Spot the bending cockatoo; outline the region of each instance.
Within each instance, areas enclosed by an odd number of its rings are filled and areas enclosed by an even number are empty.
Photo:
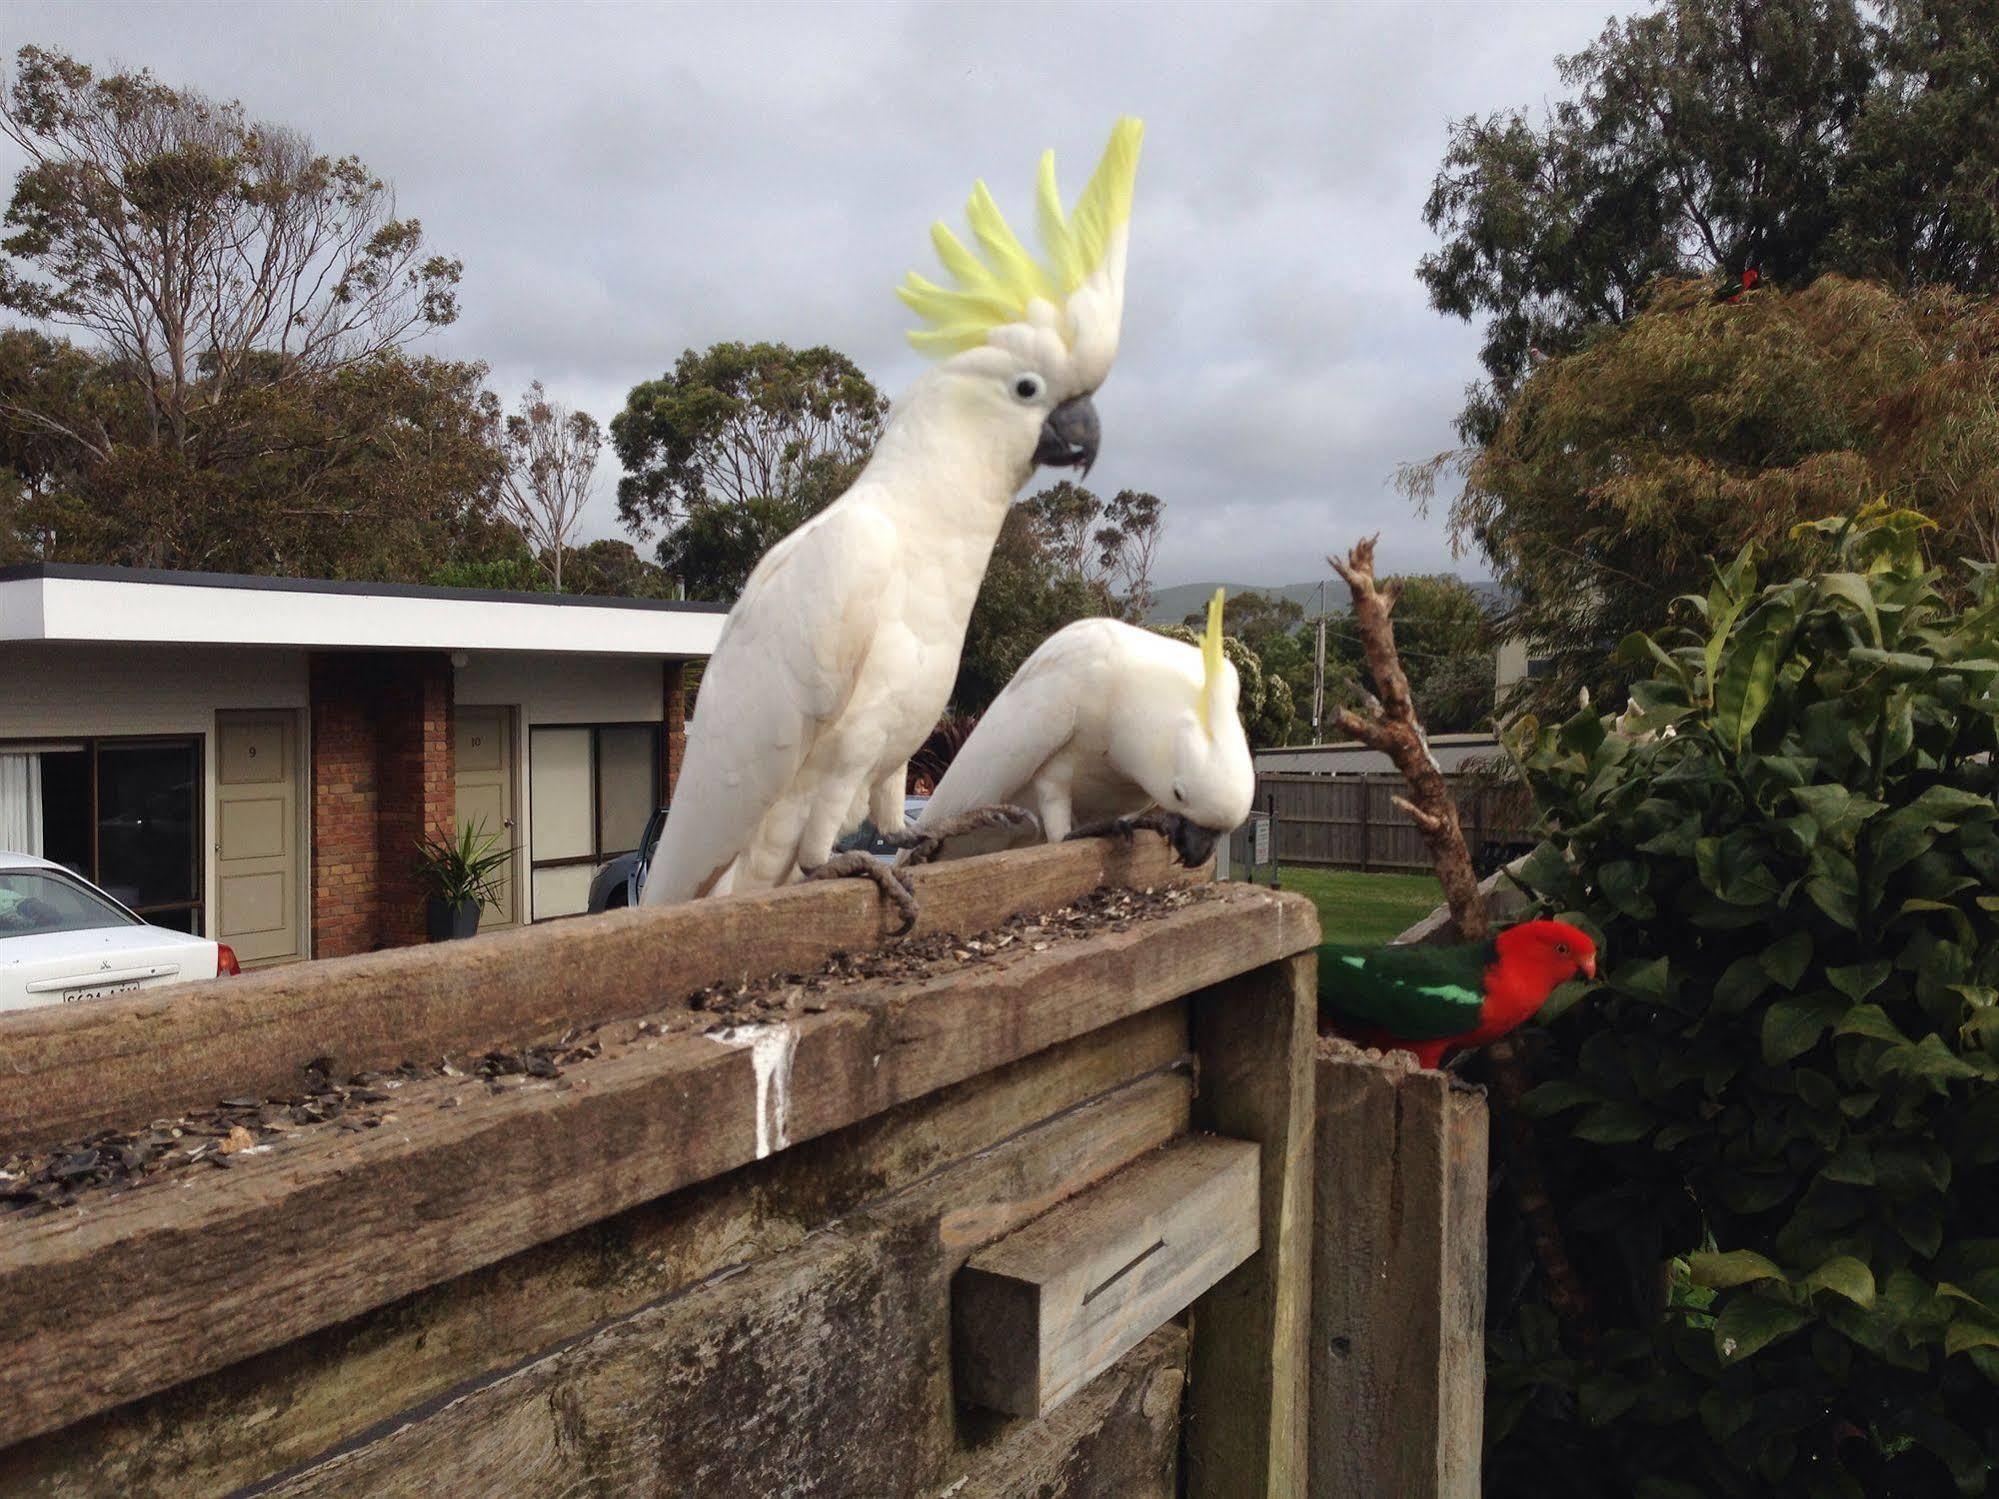
[[[1205,638],[1199,648],[1118,621],[1092,618],[1069,625],[1042,643],[988,708],[931,797],[914,830],[920,835],[940,831],[969,809],[1000,803],[1016,804],[1035,813],[1050,842],[1076,834],[1154,826],[1167,835],[1183,864],[1205,863],[1217,839],[1242,824],[1251,809],[1256,773],[1238,711],[1239,677],[1222,652],[1222,592],[1218,589],[1209,606]],[[979,853],[1035,838],[1034,832],[995,827],[959,836],[944,834],[949,856]],[[910,857],[921,858],[932,850],[920,844]]]
[[[1143,127],[1121,119],[1073,214],[1064,215],[1050,152],[1040,162],[1037,205],[1046,264],[1034,259],[1010,230],[983,183],[976,185],[967,212],[981,259],[939,222],[931,238],[956,290],[910,273],[898,295],[932,326],[909,335],[914,346],[941,359],[899,399],[867,465],[845,495],[770,549],[748,579],[705,670],[685,761],[640,898],[647,906],[837,873],[869,874],[914,918],[908,889],[865,854],[832,858],[833,843],[867,816],[888,836],[902,833],[906,761],[934,726],[954,685],[967,624],[1005,513],[1038,464],[1090,467],[1100,432],[1090,397],[1107,376],[1118,348],[1130,207]]]

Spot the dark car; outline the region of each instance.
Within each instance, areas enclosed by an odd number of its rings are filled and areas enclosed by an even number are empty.
[[[858,828],[835,843],[835,853],[849,852],[858,849],[884,861],[892,861],[898,852],[897,848],[883,839],[871,820],[864,819]],[[928,795],[912,795],[905,798],[904,818],[906,826],[914,826],[929,801]]]
[[[667,813],[663,807],[655,811],[648,820],[637,848],[608,862],[597,871],[590,888],[587,908],[590,913],[636,905],[643,878],[657,844]]]
[[[635,905],[666,817],[666,809],[659,809],[649,818],[638,848],[606,863],[594,877],[589,894],[588,911],[592,913]],[[894,858],[897,850],[882,839],[871,821],[864,820],[860,827],[836,843],[836,853],[860,849],[885,862]],[[913,824],[927,804],[928,796],[912,796],[905,798],[905,820]]]

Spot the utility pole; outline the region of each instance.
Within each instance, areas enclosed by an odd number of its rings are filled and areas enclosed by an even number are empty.
[[[1326,631],[1325,596],[1325,581],[1319,585],[1319,604],[1317,616],[1314,683],[1312,711],[1312,743],[1317,744],[1323,742],[1321,729],[1324,703],[1324,678]]]

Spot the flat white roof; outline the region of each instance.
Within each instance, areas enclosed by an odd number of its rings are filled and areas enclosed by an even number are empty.
[[[714,652],[726,614],[727,605],[114,568],[43,564],[0,569],[0,641],[253,645],[322,648],[465,650],[629,656],[704,657]]]
[[[1355,740],[1312,745],[1256,749],[1252,757],[1257,771],[1349,774],[1393,772],[1395,766],[1387,755]],[[1474,762],[1504,762],[1505,755],[1496,737],[1490,732],[1428,735],[1428,744],[1441,769],[1448,772],[1465,769]]]

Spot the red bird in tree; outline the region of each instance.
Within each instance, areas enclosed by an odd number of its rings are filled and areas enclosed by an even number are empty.
[[[1725,285],[1716,292],[1713,301],[1734,304],[1740,302],[1744,294],[1759,287],[1762,282],[1760,268],[1753,264],[1744,268],[1740,275],[1740,286]]]
[[[1425,1068],[1436,1068],[1448,1052],[1490,1044],[1536,1016],[1556,986],[1578,975],[1595,978],[1598,958],[1592,938],[1571,924],[1545,919],[1519,923],[1485,942],[1443,947],[1411,945],[1360,949],[1328,943],[1319,947],[1318,1000],[1321,1028],[1374,1049],[1411,1051]]]

